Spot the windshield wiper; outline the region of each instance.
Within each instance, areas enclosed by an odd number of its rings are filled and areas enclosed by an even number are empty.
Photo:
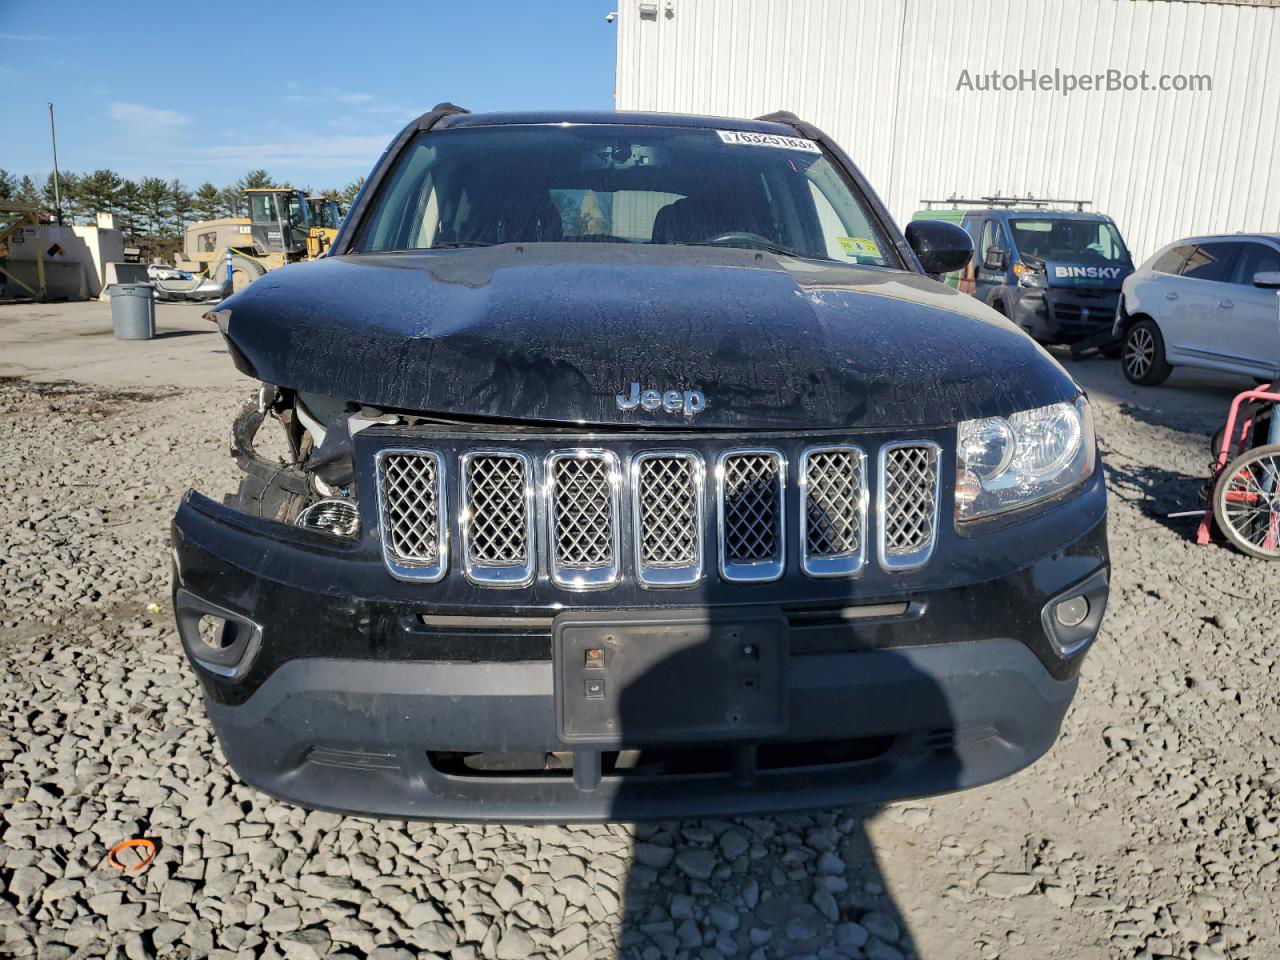
[[[465,240],[461,241],[447,241],[434,243],[429,249],[454,248],[463,248],[484,247],[496,245],[494,242],[473,240]]]
[[[803,252],[780,245],[752,240],[743,239],[730,241],[674,241],[671,245],[704,246],[726,248],[751,249],[762,250],[778,255],[820,260],[833,261],[833,258]]]

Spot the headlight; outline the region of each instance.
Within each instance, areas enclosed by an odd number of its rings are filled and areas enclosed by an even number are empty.
[[[967,521],[1023,507],[1076,486],[1092,474],[1095,460],[1095,445],[1092,418],[1087,401],[1082,396],[1073,403],[1064,402],[1017,413],[1005,418],[988,418],[963,422],[958,426],[957,445],[956,521]]]
[[[357,538],[359,531],[359,514],[357,505],[349,499],[337,498],[327,498],[310,504],[299,513],[295,520],[297,526],[326,533],[333,536],[348,539]]]
[[[1047,279],[1044,271],[1021,263],[1015,263],[1013,270],[1018,279],[1019,285],[1024,287],[1043,288],[1047,286]]]

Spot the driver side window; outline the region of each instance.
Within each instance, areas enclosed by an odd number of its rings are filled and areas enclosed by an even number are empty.
[[[1095,240],[1096,250],[1101,256],[1108,260],[1116,260],[1120,258],[1120,252],[1115,245],[1113,235],[1107,224],[1099,223],[1097,229],[1097,235]]]
[[[1255,273],[1280,271],[1280,250],[1258,243],[1243,243],[1243,249],[1237,258],[1230,282],[1245,286],[1253,286]]]

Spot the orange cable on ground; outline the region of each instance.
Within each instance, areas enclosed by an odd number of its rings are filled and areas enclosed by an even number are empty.
[[[111,848],[107,855],[107,862],[114,870],[130,873],[139,873],[153,861],[156,855],[156,845],[152,840],[141,838],[131,838],[120,842]],[[144,851],[139,860],[135,863],[127,865],[118,858],[118,854],[125,849],[139,849]]]

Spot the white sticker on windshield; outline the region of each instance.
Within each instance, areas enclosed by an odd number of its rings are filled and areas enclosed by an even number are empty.
[[[821,147],[813,141],[804,138],[746,131],[716,130],[720,138],[725,144],[765,146],[821,154]]]

